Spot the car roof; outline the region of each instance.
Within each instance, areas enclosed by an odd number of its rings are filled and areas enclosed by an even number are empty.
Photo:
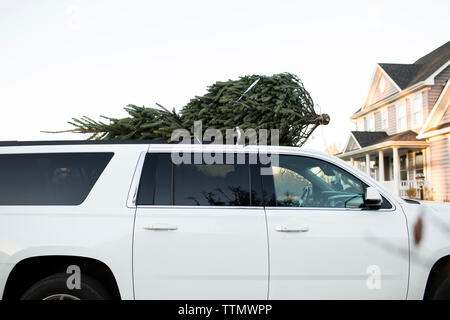
[[[168,142],[160,140],[44,140],[42,141],[0,141],[0,146],[35,146],[58,145],[84,145],[107,144],[164,144]]]
[[[250,145],[243,147],[239,145],[216,144],[212,144],[209,142],[204,142],[201,144],[194,143],[194,141],[190,144],[181,144],[177,142],[173,142],[169,143],[163,140],[38,140],[32,140],[30,141],[0,141],[0,147],[41,146],[62,146],[66,145],[70,146],[75,145],[125,145],[140,144],[155,145],[156,148],[178,148],[182,145],[188,148],[192,147],[194,150],[198,148],[202,145],[208,149],[213,148],[236,149],[240,149],[244,151],[254,150],[256,148],[260,149],[265,149],[269,152],[273,151],[290,153],[300,151],[304,153],[326,156],[331,157],[327,153],[316,150],[301,147],[277,146],[260,146]]]

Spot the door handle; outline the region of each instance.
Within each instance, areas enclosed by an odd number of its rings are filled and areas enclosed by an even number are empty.
[[[150,226],[144,226],[143,229],[146,230],[160,230],[164,231],[177,230],[178,228],[179,227],[175,225],[158,223],[159,224],[148,225]]]
[[[275,229],[276,231],[281,232],[307,232],[309,231],[309,227],[305,226],[291,225],[284,225],[280,226],[277,226]]]

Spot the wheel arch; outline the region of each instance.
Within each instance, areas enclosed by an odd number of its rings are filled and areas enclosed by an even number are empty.
[[[427,300],[432,298],[438,287],[439,283],[440,283],[447,278],[450,277],[450,254],[447,254],[438,259],[433,265],[428,276],[427,280],[424,294],[423,299]]]
[[[28,288],[38,281],[53,274],[62,272],[66,273],[69,266],[74,265],[79,266],[81,271],[81,275],[86,274],[100,282],[111,294],[115,300],[120,300],[121,297],[117,281],[111,269],[103,262],[97,259],[80,256],[66,255],[49,255],[45,256],[35,256],[26,258],[16,263],[7,278],[3,294],[3,300],[18,300]]]

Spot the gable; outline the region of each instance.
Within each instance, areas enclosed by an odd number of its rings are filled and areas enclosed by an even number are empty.
[[[356,150],[361,148],[358,143],[355,139],[353,135],[351,133],[350,135],[347,142],[343,152],[348,152]]]
[[[365,104],[365,108],[367,108],[379,101],[400,91],[400,89],[386,73],[382,69],[378,64],[372,78],[371,85],[370,83],[369,92]]]
[[[446,124],[450,122],[450,112],[448,104],[447,107],[443,117],[442,118],[441,122],[438,124],[441,125]]]

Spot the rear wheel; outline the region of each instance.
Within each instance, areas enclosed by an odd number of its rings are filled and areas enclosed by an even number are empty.
[[[39,281],[32,286],[25,292],[21,298],[21,300],[108,300],[112,298],[109,292],[104,288],[102,284],[93,278],[86,275],[81,276],[80,283],[80,289],[69,289],[67,285],[67,280],[70,275],[66,273],[59,273],[50,276]]]

